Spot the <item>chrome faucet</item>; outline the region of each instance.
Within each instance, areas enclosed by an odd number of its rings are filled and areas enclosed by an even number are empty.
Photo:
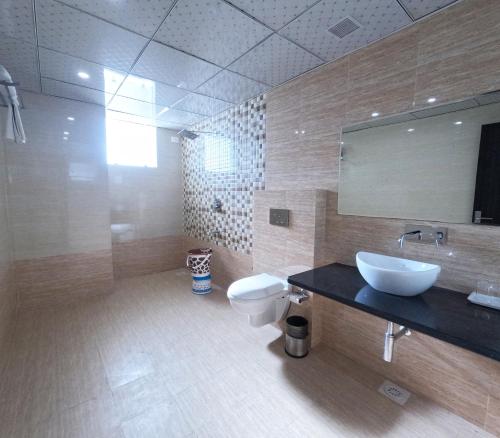
[[[422,232],[419,230],[416,230],[407,232],[401,234],[398,240],[401,249],[403,247],[407,236],[417,235],[419,241],[422,240]]]
[[[437,231],[435,234],[435,240],[436,248],[439,248],[440,244],[444,241],[444,237],[445,237],[443,232],[441,231]]]

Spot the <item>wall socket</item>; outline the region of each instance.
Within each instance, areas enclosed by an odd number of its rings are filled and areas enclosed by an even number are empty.
[[[271,208],[270,211],[269,218],[269,222],[271,225],[275,225],[284,227],[288,227],[289,225],[289,212],[291,212],[287,209],[275,209]]]

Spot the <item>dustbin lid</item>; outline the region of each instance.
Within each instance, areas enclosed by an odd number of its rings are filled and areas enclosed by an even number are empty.
[[[228,290],[227,295],[229,299],[245,300],[260,299],[275,295],[282,291],[287,289],[288,283],[284,280],[266,273],[244,278],[231,284]]]

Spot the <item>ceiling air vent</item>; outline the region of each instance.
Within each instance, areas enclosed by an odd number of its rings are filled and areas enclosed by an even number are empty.
[[[360,28],[362,26],[358,22],[351,17],[346,17],[327,30],[340,39],[345,37]]]

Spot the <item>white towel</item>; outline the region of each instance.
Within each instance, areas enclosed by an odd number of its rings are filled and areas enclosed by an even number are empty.
[[[3,99],[7,105],[7,116],[5,133],[7,138],[18,143],[26,143],[26,138],[19,110],[19,103],[16,90],[14,86],[0,85],[0,94],[2,95]],[[0,64],[0,80],[11,84],[12,79],[7,70]]]

